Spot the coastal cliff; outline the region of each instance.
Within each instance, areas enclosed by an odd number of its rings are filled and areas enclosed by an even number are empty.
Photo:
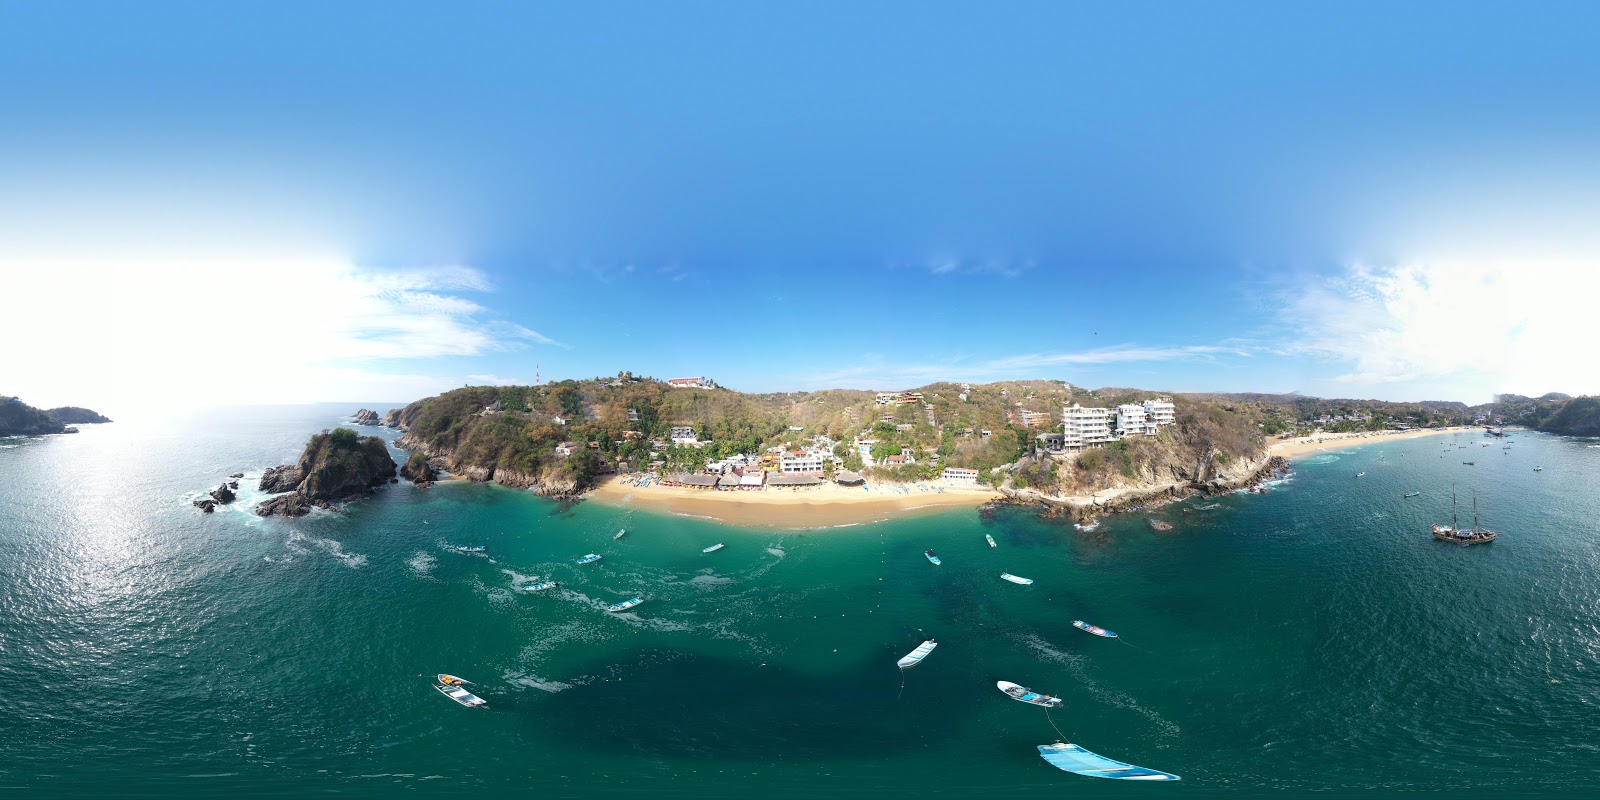
[[[1163,502],[1195,494],[1212,494],[1245,488],[1286,467],[1284,460],[1270,455],[1262,437],[1253,428],[1248,417],[1216,407],[1197,405],[1180,413],[1175,424],[1164,428],[1158,436],[1130,438],[1074,454],[1033,454],[1014,463],[998,490],[1013,502],[1041,504],[1080,521],[1155,502]]]
[[[67,433],[77,433],[76,429],[68,428],[67,424],[105,423],[111,420],[88,409],[73,407],[64,407],[46,411],[27,405],[17,398],[0,396],[0,436],[28,436]]]
[[[383,440],[375,436],[361,437],[351,429],[340,428],[312,437],[297,463],[268,469],[263,475],[259,487],[263,492],[287,492],[257,505],[255,513],[261,516],[304,516],[313,508],[329,508],[333,502],[369,494],[396,475],[396,466]]]

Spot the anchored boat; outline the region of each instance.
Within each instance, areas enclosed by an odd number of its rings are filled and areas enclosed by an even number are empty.
[[[1405,494],[1405,498],[1409,498],[1418,496],[1421,494],[1420,491],[1413,491]]]
[[[985,534],[985,538],[991,548],[997,547],[997,545],[991,534]]]
[[[522,591],[529,592],[537,592],[555,588],[560,586],[560,582],[542,582],[520,587],[518,588]]]
[[[930,639],[924,642],[897,662],[897,666],[901,669],[909,668],[917,665],[931,653],[936,648],[937,644],[935,640]]]
[[[601,559],[602,555],[590,553],[577,560],[577,564],[586,564],[593,563]]]
[[[1008,573],[1001,573],[1000,577],[1005,580],[1021,585],[1030,585],[1035,582],[1031,579],[1025,578]]]
[[[626,529],[620,529],[613,537],[614,540],[618,540],[622,538],[626,533]]]
[[[1018,701],[1048,708],[1060,707],[1065,702],[1058,698],[1034,692],[1022,686],[1006,681],[998,681],[996,685],[1005,694]]]
[[[1459,543],[1464,545],[1490,542],[1497,538],[1497,533],[1479,527],[1475,493],[1473,506],[1474,516],[1472,529],[1459,529],[1455,512],[1456,496],[1453,486],[1452,491],[1452,524],[1448,526],[1434,524],[1431,529],[1432,535],[1439,540]]]
[[[933,550],[929,549],[924,554],[927,559],[934,565],[939,565],[942,563],[939,557],[935,554]]]
[[[1098,626],[1090,624],[1080,620],[1075,620],[1072,624],[1076,627],[1095,635],[1108,638],[1117,638],[1118,634]]]
[[[481,545],[469,546],[461,545],[454,548],[457,551],[470,553],[485,552],[487,548]]]
[[[1090,777],[1130,780],[1173,781],[1180,780],[1179,776],[1147,768],[1131,765],[1096,754],[1077,745],[1058,741],[1054,744],[1037,746],[1040,754],[1047,762],[1061,770]]]
[[[708,547],[702,549],[702,553],[709,553],[714,552],[721,549],[725,546],[725,543],[718,543]]]
[[[608,606],[607,612],[619,612],[628,610],[642,604],[645,600],[641,597],[634,597],[634,598]]]
[[[463,706],[473,708],[487,707],[486,701],[474,695],[462,686],[470,682],[453,675],[445,674],[437,674],[434,686],[441,693]]]

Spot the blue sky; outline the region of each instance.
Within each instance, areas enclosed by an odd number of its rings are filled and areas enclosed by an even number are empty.
[[[942,379],[1060,378],[1081,385],[1484,401],[1494,392],[1600,391],[1600,366],[1579,349],[1595,268],[1594,212],[1600,211],[1600,11],[1587,4],[797,4],[273,3],[7,3],[0,12],[0,279],[18,289],[0,320],[0,336],[35,344],[0,357],[0,391],[43,402],[124,405],[172,393],[212,402],[408,399],[463,384],[616,373],[711,376],[736,389],[897,388]]]

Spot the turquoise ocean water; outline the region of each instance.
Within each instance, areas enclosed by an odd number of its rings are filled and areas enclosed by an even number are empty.
[[[965,510],[828,530],[754,530],[589,503],[564,505],[496,487],[455,483],[420,492],[403,483],[340,514],[262,521],[239,509],[204,517],[188,501],[229,474],[292,461],[309,433],[338,424],[354,406],[235,410],[166,424],[85,426],[79,436],[0,440],[0,745],[0,792],[10,796],[535,795],[563,797],[1038,797],[1380,795],[1403,793],[1582,795],[1600,786],[1600,442],[1516,432],[1509,448],[1476,433],[1377,443],[1308,458],[1267,494],[1197,499],[1157,511],[1178,529],[1158,535],[1138,516],[1117,517],[1086,533],[1021,509]],[[1180,774],[1181,784],[1131,784],[1082,778],[1049,768],[1034,747],[1055,740],[1060,737],[1115,758]],[[1426,526],[1448,518],[1451,482],[1503,540],[1472,548],[1433,541]],[[473,679],[489,710],[464,710],[434,692],[428,678],[441,670]],[[998,693],[1000,678],[1066,699],[1050,716]],[[894,661],[930,636],[941,646],[903,679]],[[1122,633],[1122,642],[1095,638],[1070,627],[1081,618]],[[603,606],[641,593],[649,601],[631,613],[606,614]],[[538,596],[513,591],[536,577],[565,584]],[[1000,581],[1002,570],[1036,579],[1028,588]],[[487,544],[486,555],[453,553],[455,544]],[[605,560],[583,568],[572,562],[592,550]]]

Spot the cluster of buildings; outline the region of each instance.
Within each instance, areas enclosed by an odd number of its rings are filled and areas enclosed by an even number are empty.
[[[702,376],[697,376],[693,377],[684,377],[668,379],[667,383],[674,388],[688,388],[709,389],[716,388],[715,382]]]
[[[880,406],[893,405],[909,405],[923,403],[923,393],[906,391],[906,392],[878,392],[875,399],[876,404]]]
[[[1175,423],[1175,405],[1167,398],[1145,401],[1141,404],[1122,404],[1115,409],[1091,407],[1087,409],[1076,403],[1063,409],[1063,421],[1062,432],[1041,434],[1037,438],[1041,446],[1050,451],[1077,450],[1135,436],[1156,436],[1161,427]]]

